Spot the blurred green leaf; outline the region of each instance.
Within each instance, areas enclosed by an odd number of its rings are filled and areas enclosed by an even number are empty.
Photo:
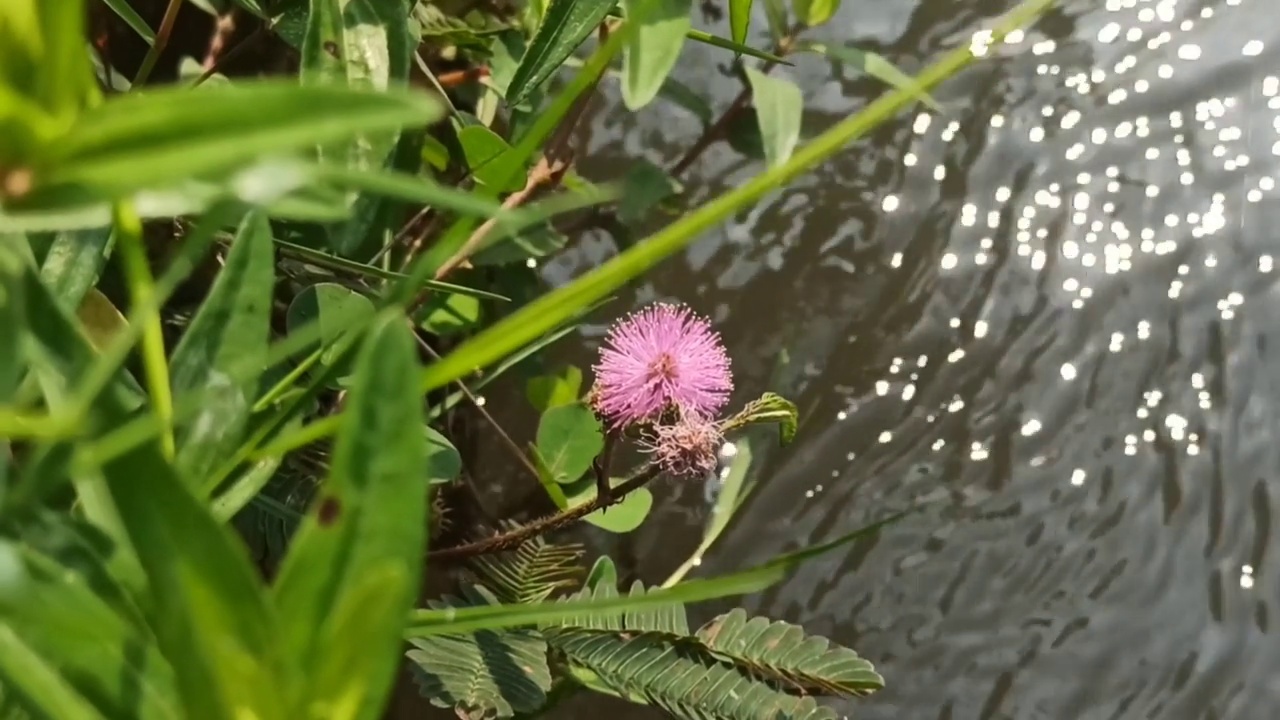
[[[781,41],[787,34],[789,29],[789,23],[787,9],[783,0],[764,0],[765,11],[771,38],[775,45]]]
[[[105,4],[131,28],[141,36],[149,46],[153,44],[155,39],[155,33],[132,7],[129,0],[104,0]]]
[[[575,403],[550,408],[542,414],[536,437],[536,448],[550,476],[556,483],[565,484],[575,482],[590,468],[593,461],[604,447],[604,440],[600,423],[591,409],[584,404]]]
[[[38,717],[56,718],[60,720],[107,720],[89,701],[75,691],[61,675],[58,668],[52,665],[19,639],[8,625],[0,625],[0,680],[6,694],[15,693],[21,697],[20,706],[31,712],[38,713]]]
[[[411,662],[411,672],[421,694],[438,707],[459,709],[458,717],[504,719],[520,714],[534,714],[546,703],[546,692],[552,687],[552,674],[547,661],[548,650],[545,642],[538,633],[528,628],[503,631],[484,630],[473,634],[444,635],[410,640],[413,648],[405,654]]]
[[[831,45],[825,43],[804,41],[798,45],[797,50],[814,52],[825,56],[838,63],[849,65],[878,79],[894,89],[908,93],[920,102],[935,111],[942,112],[942,108],[920,84],[916,79],[902,71],[882,56],[847,44]]]
[[[590,523],[607,531],[618,534],[629,533],[641,525],[652,507],[653,497],[648,488],[643,487],[627,494],[618,503],[586,515],[583,519]],[[570,509],[592,501],[597,497],[598,491],[594,477],[586,477],[565,489],[566,503],[562,509]],[[611,486],[617,486],[622,480],[618,478],[610,478]]]
[[[403,88],[408,75],[412,46],[409,40],[406,9],[403,0],[311,0],[307,31],[302,48],[300,75],[303,84],[336,86],[381,91],[392,87]],[[320,159],[353,168],[368,169],[382,167],[398,140],[399,126],[358,132],[355,136],[320,145]]]
[[[502,165],[492,162],[512,149],[510,145],[493,131],[481,125],[473,125],[462,128],[458,133],[458,141],[462,149],[467,167],[477,182],[488,186],[498,192],[513,192],[525,186],[525,178],[521,176],[507,176]]]
[[[681,565],[667,579],[661,587],[672,587],[682,580],[689,571],[701,564],[705,555],[727,527],[746,498],[751,489],[745,484],[753,459],[749,438],[743,437],[734,444],[734,456],[719,486],[717,495],[699,545]]]
[[[55,146],[39,185],[16,206],[30,208],[75,190],[92,192],[108,198],[123,197],[138,190],[163,186],[187,179],[226,173],[251,161],[322,143],[348,138],[360,132],[374,132],[430,122],[441,115],[439,103],[422,93],[389,91],[377,92],[329,86],[299,86],[293,81],[261,80],[200,89],[197,97],[186,88],[169,88],[115,97],[81,116],[73,130]]]
[[[526,50],[507,88],[506,97],[510,105],[517,105],[559,70],[565,60],[597,27],[612,10],[616,0],[552,0],[542,22]]]
[[[451,442],[443,435],[430,426],[424,426],[426,437],[427,456],[426,465],[426,480],[429,485],[446,484],[458,478],[462,469],[462,462],[460,454]]]
[[[421,323],[422,327],[433,334],[442,337],[454,335],[475,327],[479,324],[481,316],[481,304],[478,298],[457,294],[438,296],[438,301],[432,304],[430,310]]]
[[[682,185],[661,168],[642,158],[636,160],[629,168],[623,182],[623,193],[618,205],[618,218],[625,223],[637,223],[643,221],[653,207],[669,197],[680,193],[683,189]]]
[[[725,131],[726,137],[730,147],[745,157],[755,160],[761,160],[765,159],[764,143],[756,109],[752,107],[735,115],[730,119]]]
[[[83,579],[49,557],[21,545],[0,540],[0,565],[5,566],[6,582],[0,585],[0,626],[9,628],[30,648],[58,667],[59,674],[81,695],[109,717],[128,717],[143,720],[159,720],[179,716],[181,711],[171,666],[159,653],[149,630],[124,618],[95,592]]]
[[[789,445],[794,438],[798,424],[798,412],[794,403],[775,393],[766,392],[759,398],[749,403],[737,414],[723,423],[722,430],[728,432],[753,424],[762,423],[777,423],[779,427],[779,438],[782,445]]]
[[[126,329],[128,324],[125,318],[109,299],[98,288],[89,288],[76,311],[76,316],[92,346],[100,352],[109,347],[112,341]]]
[[[731,31],[731,36],[734,42],[745,45],[748,36],[750,23],[753,0],[729,0],[729,11]]]
[[[177,449],[176,464],[187,480],[206,493],[213,490],[205,482],[206,475],[234,451],[243,436],[259,383],[259,374],[266,365],[275,277],[273,241],[269,224],[261,214],[251,212],[241,223],[222,269],[174,351],[169,364],[175,403],[192,403],[201,407],[198,413],[177,423],[175,434]]]
[[[244,717],[280,717],[284,710],[277,671],[274,620],[254,569],[233,531],[219,523],[163,458],[157,441],[141,445],[107,462],[102,469],[108,491],[119,513],[119,518],[146,573],[149,584],[149,624],[155,631],[161,652],[168,658],[182,658],[173,667],[186,716],[195,720],[231,720]]]
[[[365,296],[337,283],[319,283],[303,289],[295,296],[286,313],[286,327],[289,332],[293,332],[311,322],[319,322],[321,331],[321,345],[324,349],[319,362],[324,366],[332,366],[340,361],[341,342],[346,334],[360,328],[364,321],[373,317],[375,310],[373,303]],[[341,376],[349,372],[344,365],[338,371]]]
[[[340,719],[378,717],[396,671],[403,618],[418,595],[428,511],[422,476],[428,457],[421,398],[404,389],[410,386],[417,366],[414,343],[400,313],[390,309],[377,317],[358,359],[344,423],[336,441],[330,474],[298,532],[274,588],[276,606],[287,621],[281,625],[280,650],[298,665],[309,684],[304,694],[307,706],[328,708],[323,716]]]
[[[622,95],[626,106],[633,111],[648,104],[656,96],[677,61],[687,33],[691,27],[692,0],[622,0],[628,22],[636,23],[635,28],[623,52],[623,70]]]
[[[5,328],[6,340],[0,343],[0,408],[11,401],[26,371],[23,353],[21,349],[24,344],[26,309],[24,283],[25,261],[19,249],[20,237],[0,238],[0,328]],[[0,469],[0,494],[6,489],[5,477],[8,460],[6,456]],[[0,446],[0,454],[7,455],[9,451],[7,447]]]
[[[840,0],[793,0],[792,5],[798,20],[808,27],[817,27],[824,24],[831,19],[840,6]]]
[[[509,237],[497,239],[486,246],[472,257],[471,261],[474,266],[485,266],[504,265],[512,263],[523,263],[529,260],[544,257],[563,248],[568,242],[568,237],[559,232],[549,223],[543,222],[528,227]]]
[[[789,159],[799,140],[803,110],[803,97],[799,87],[790,81],[769,76],[754,68],[748,66],[745,70],[752,89],[753,104],[756,110],[766,160],[770,167],[777,167]]]
[[[704,126],[709,125],[714,119],[714,112],[707,101],[686,85],[669,76],[658,92],[660,96],[685,109],[699,119]]]
[[[74,310],[79,307],[86,293],[97,281],[100,273],[110,254],[114,238],[108,227],[88,230],[59,232],[52,236],[40,265],[40,277],[66,310]]]
[[[526,385],[526,397],[536,410],[543,412],[551,408],[577,402],[581,392],[582,372],[577,366],[568,365],[558,374],[543,374],[530,379]]]
[[[597,587],[612,588],[616,589],[618,581],[618,573],[615,564],[608,555],[600,555],[592,566],[583,584],[582,594],[593,593]]]

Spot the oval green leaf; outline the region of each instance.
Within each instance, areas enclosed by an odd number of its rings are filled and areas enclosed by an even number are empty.
[[[604,440],[600,423],[591,409],[584,404],[576,403],[551,408],[542,414],[536,437],[536,448],[551,479],[560,484],[573,483],[584,475],[604,446]]]
[[[339,360],[340,342],[350,329],[359,327],[364,321],[375,314],[373,303],[366,297],[342,285],[335,283],[320,283],[304,289],[293,299],[286,313],[286,326],[288,331],[292,332],[311,322],[320,322],[320,342],[324,349],[319,362],[329,367]],[[339,372],[344,375],[348,372],[344,369]]]
[[[799,140],[803,106],[803,97],[799,87],[789,81],[769,76],[754,68],[747,67],[746,73],[752,89],[753,104],[756,110],[766,160],[770,167],[777,167],[789,159]]]
[[[451,482],[460,475],[462,468],[462,461],[459,452],[445,436],[430,426],[424,426],[427,446],[426,457],[426,476],[428,484],[443,484]]]
[[[646,105],[656,97],[678,58],[691,25],[692,0],[622,0],[628,21],[634,23],[635,27],[623,51],[623,72],[622,95],[628,109],[636,110]]]

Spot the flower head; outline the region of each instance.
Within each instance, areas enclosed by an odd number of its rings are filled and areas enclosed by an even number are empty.
[[[656,425],[652,431],[652,437],[641,442],[643,446],[651,455],[654,462],[666,472],[676,477],[705,477],[715,469],[719,450],[723,442],[723,436],[716,422],[700,416],[688,416],[670,424]]]
[[[675,409],[683,416],[714,417],[727,401],[733,386],[729,360],[719,336],[706,321],[684,306],[657,302],[623,319],[610,330],[594,370],[596,377],[594,404],[598,412],[616,427],[657,420],[665,410]]]

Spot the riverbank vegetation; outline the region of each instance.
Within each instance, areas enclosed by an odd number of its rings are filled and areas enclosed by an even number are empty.
[[[685,604],[755,591],[782,580],[795,565],[879,531],[883,523],[724,577],[687,578],[751,495],[751,443],[791,441],[796,407],[773,392],[731,407],[732,363],[710,322],[677,304],[655,304],[614,325],[593,368],[550,366],[544,353],[601,311],[613,292],[908,107],[940,110],[928,92],[1044,10],[1050,0],[1032,0],[912,77],[873,53],[809,36],[837,12],[839,0],[741,0],[696,8],[691,0],[458,0],[9,0],[0,7],[0,714],[5,717],[274,719],[383,717],[397,678],[409,678],[424,700],[466,718],[540,717],[576,691],[604,693],[688,719],[835,718],[823,698],[865,696],[884,684],[867,658],[792,625],[734,610],[693,629]],[[628,534],[646,520],[656,480],[720,485],[703,541],[671,576],[623,583],[613,562],[565,539],[569,527]],[[638,159],[603,177],[581,175],[579,132],[589,104],[610,101],[625,113],[664,104],[701,122],[702,132],[668,168]],[[885,84],[882,97],[822,133],[802,136],[803,93],[776,70],[803,54],[819,55]],[[726,143],[760,167],[754,178],[699,206],[685,202],[680,177],[714,144]],[[692,43],[711,48],[742,85],[735,100],[718,109],[672,75]],[[549,288],[537,268],[588,228],[612,234],[618,253],[570,282]],[[513,437],[486,412],[478,394],[497,379],[517,379],[540,418],[532,437]],[[514,477],[475,477],[464,435],[493,436],[521,468]],[[474,487],[492,483],[537,489],[544,507],[492,517]],[[724,38],[694,27],[699,13],[727,13],[730,32]]]

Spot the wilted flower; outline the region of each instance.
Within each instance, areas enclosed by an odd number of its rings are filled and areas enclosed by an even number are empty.
[[[705,477],[713,471],[717,464],[718,454],[723,442],[723,436],[716,422],[700,416],[681,417],[676,423],[655,426],[652,430],[653,436],[641,442],[642,446],[651,454],[653,461],[664,471],[677,477]]]
[[[610,331],[595,368],[596,383],[593,401],[597,411],[615,427],[656,420],[669,408],[674,408],[683,416],[714,417],[727,401],[732,385],[730,363],[719,336],[706,321],[684,306],[656,303],[618,322]]]

